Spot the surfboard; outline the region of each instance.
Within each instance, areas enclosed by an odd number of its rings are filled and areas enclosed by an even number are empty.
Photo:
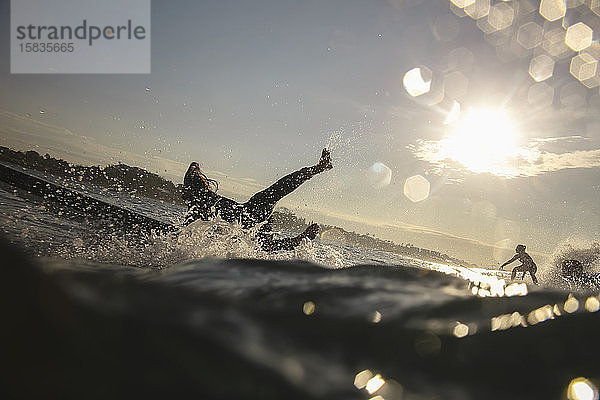
[[[173,232],[178,229],[173,225],[109,202],[94,197],[81,191],[67,187],[35,175],[26,168],[1,161],[0,166],[0,181],[11,186],[22,190],[31,195],[38,196],[45,202],[49,202],[59,208],[69,208],[71,212],[86,218],[100,219],[108,221],[112,224],[121,229],[163,232]]]

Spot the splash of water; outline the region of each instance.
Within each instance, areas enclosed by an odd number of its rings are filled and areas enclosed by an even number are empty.
[[[343,131],[339,130],[335,130],[337,131],[332,131],[329,135],[329,137],[327,143],[325,147],[328,149],[332,150],[336,150],[340,147],[342,143]]]
[[[60,258],[71,259],[86,259],[100,262],[132,266],[162,268],[196,259],[209,258],[249,258],[271,260],[282,260],[299,259],[323,264],[330,267],[337,268],[350,265],[343,255],[332,248],[306,240],[294,250],[269,253],[261,249],[256,237],[258,227],[250,231],[242,229],[240,225],[229,223],[220,219],[209,221],[197,221],[180,229],[177,233],[165,235],[154,235],[144,236],[123,234],[112,234],[101,237],[88,238],[76,237],[68,246],[64,246],[59,252]]]
[[[584,272],[600,272],[600,242],[586,239],[572,238],[558,245],[551,257],[551,261],[549,267],[540,271],[542,279],[554,286],[563,287],[564,283],[561,274],[561,265],[564,260],[577,260],[581,262],[583,266]]]

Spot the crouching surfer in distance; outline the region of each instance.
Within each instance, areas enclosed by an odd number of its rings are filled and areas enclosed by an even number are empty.
[[[184,224],[187,225],[199,219],[207,221],[218,215],[224,220],[232,223],[237,222],[246,230],[269,219],[277,202],[312,177],[333,167],[331,163],[330,154],[327,149],[323,149],[319,163],[313,166],[303,168],[283,177],[267,188],[255,194],[246,203],[240,203],[216,193],[218,189],[218,182],[209,178],[201,171],[197,162],[192,162],[185,175],[182,197],[188,207]],[[301,234],[294,238],[282,239],[274,239],[272,234],[267,232],[271,224],[264,224],[259,231],[258,237],[262,247],[267,251],[284,250],[292,249],[301,243],[303,238],[314,239],[318,233],[319,228],[317,224],[312,224]]]
[[[499,269],[503,270],[503,267],[517,260],[521,261],[522,264],[515,267],[512,272],[511,279],[515,279],[517,272],[523,272],[522,279],[524,279],[526,272],[530,273],[533,283],[537,285],[539,284],[535,274],[537,271],[537,267],[533,260],[529,254],[525,252],[526,246],[521,244],[517,245],[515,250],[517,254],[509,260],[502,264]]]

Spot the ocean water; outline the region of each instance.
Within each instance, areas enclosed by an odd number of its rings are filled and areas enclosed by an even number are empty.
[[[566,245],[558,249],[552,264],[540,267],[541,287],[532,286],[530,280],[510,282],[508,272],[439,264],[323,239],[306,242],[293,251],[271,254],[260,251],[252,234],[224,221],[196,222],[174,233],[158,234],[125,231],[100,218],[87,218],[78,210],[54,209],[50,200],[4,184],[0,190],[0,217],[5,259],[0,301],[4,324],[0,334],[5,372],[0,379],[0,394],[5,398],[110,398],[153,397],[219,399],[595,399],[600,378],[598,339],[600,326],[598,290],[565,282],[555,272],[559,258],[585,257],[589,265],[598,261],[598,245],[593,243]],[[30,172],[26,172],[126,209],[176,225],[184,212],[183,208]]]

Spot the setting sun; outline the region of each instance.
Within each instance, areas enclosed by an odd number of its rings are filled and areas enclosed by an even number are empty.
[[[446,157],[461,164],[472,172],[488,172],[499,175],[511,175],[512,165],[519,152],[518,140],[519,136],[511,119],[502,110],[478,109],[472,109],[459,119],[451,129],[447,137],[440,142],[441,149]]]

